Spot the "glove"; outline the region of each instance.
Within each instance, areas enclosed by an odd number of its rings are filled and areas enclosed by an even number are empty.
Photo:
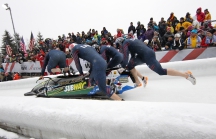
[[[117,70],[120,75],[124,70],[125,72],[125,69],[123,68],[121,68]]]

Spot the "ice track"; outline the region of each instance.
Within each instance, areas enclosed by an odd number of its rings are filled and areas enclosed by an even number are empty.
[[[180,77],[171,77],[165,76],[161,77],[149,69],[145,65],[136,67],[143,75],[148,76],[149,80],[148,84],[146,88],[139,88],[126,92],[120,96],[126,100],[125,102],[91,100],[55,99],[49,98],[23,97],[24,93],[31,90],[38,78],[25,79],[11,82],[0,83],[0,127],[12,131],[31,137],[42,139],[57,139],[61,138],[74,139],[142,139],[177,139],[194,138],[199,139],[203,138],[208,139],[216,139],[216,81],[216,58],[207,59],[179,62],[162,63],[163,68],[173,68],[182,71],[191,70],[198,81],[195,86],[185,79]]]

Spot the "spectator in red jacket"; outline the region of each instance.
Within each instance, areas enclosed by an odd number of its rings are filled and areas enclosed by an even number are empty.
[[[205,36],[202,40],[201,45],[203,47],[214,46],[214,42],[215,44],[214,39],[213,33],[214,35],[214,30],[208,30],[207,32],[206,30],[206,35]]]
[[[122,33],[120,29],[117,29],[117,38],[120,37],[122,37]]]
[[[205,15],[202,11],[202,9],[203,8],[199,7],[196,12],[197,20],[199,22],[202,24],[203,23],[205,19]]]
[[[21,79],[21,77],[19,73],[18,72],[14,74],[13,79],[13,80],[17,80]]]

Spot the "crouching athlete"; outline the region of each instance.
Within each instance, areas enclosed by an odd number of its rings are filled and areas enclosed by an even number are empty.
[[[114,100],[120,100],[118,101],[124,100],[118,96],[113,90],[110,86],[106,86],[106,74],[107,64],[105,60],[101,57],[95,49],[88,45],[78,44],[72,48],[72,49],[71,53],[73,57],[76,67],[80,74],[83,75],[83,71],[81,66],[79,58],[81,58],[89,62],[91,66],[90,80],[94,80],[97,85],[98,85],[99,89],[99,91],[103,93],[110,98]]]
[[[98,46],[99,52],[103,58],[107,61],[107,69],[109,69],[115,67],[120,64],[123,60],[123,55],[116,50],[115,48],[108,45],[101,45],[103,46]]]
[[[115,67],[123,62],[123,54],[118,51],[115,47],[111,47],[108,45],[103,45],[100,47],[98,47],[98,50],[99,52],[106,61],[107,61],[108,65],[107,64],[109,70],[110,67],[111,68]],[[140,75],[142,74],[137,71],[137,75],[141,78],[143,82],[143,86],[146,87],[148,78],[144,76]],[[120,68],[119,70],[121,70]],[[121,71],[120,72],[121,74]]]
[[[156,60],[155,52],[144,44],[142,41],[135,39],[125,39],[121,37],[116,39],[115,44],[119,46],[120,52],[123,54],[124,58],[122,65],[123,68],[126,68],[126,64],[129,71],[130,70],[135,79],[137,87],[138,86],[140,86],[140,81],[139,81],[137,76],[137,72],[135,68],[136,65],[140,65],[141,64],[146,63],[149,68],[160,75],[161,75],[180,76],[185,78],[191,82],[194,86],[196,84],[196,80],[195,78],[190,71],[182,72],[177,71],[172,69],[166,69],[162,68],[161,64]],[[128,64],[129,52],[131,53],[131,57]]]
[[[60,66],[58,67],[63,71],[61,72],[65,72],[68,71],[69,73],[68,68],[66,68],[66,56],[64,52],[59,50],[50,50],[46,55],[45,57],[43,66],[41,71],[41,75],[39,79],[43,79],[44,73],[47,66],[47,69],[50,74],[51,73],[57,72],[59,71],[55,71],[56,66]]]

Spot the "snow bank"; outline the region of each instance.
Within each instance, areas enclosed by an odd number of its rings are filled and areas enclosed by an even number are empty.
[[[42,139],[57,139],[61,138],[86,139],[109,139],[113,138],[122,139],[138,139],[149,138],[153,139],[164,138],[168,139],[203,138],[213,139],[216,138],[216,108],[214,90],[214,79],[204,81],[206,84],[202,87],[199,80],[197,85],[193,86],[188,82],[184,82],[174,77],[177,89],[175,87],[164,89],[165,94],[159,92],[157,88],[152,83],[156,83],[158,88],[167,87],[167,81],[161,82],[157,79],[166,79],[172,77],[161,77],[156,74],[143,65],[136,67],[141,73],[148,76],[151,81],[145,90],[137,89],[131,92],[127,92],[122,95],[128,97],[125,102],[90,100],[55,99],[28,97],[15,97],[15,93],[23,94],[26,89],[33,87],[37,78],[33,78],[10,82],[0,83],[0,128],[6,128],[14,132],[27,136]],[[183,71],[191,70],[198,79],[208,79],[212,77],[216,77],[216,57],[210,59],[206,59],[190,61],[165,63],[161,65],[166,68],[172,68]],[[180,98],[181,94],[178,92],[174,95],[173,89],[180,91],[185,91],[184,96],[184,102],[173,98],[176,97]],[[138,99],[145,98],[145,100],[137,101],[137,98],[132,98],[132,92],[134,96],[139,94]],[[156,99],[150,100],[154,97],[149,97],[153,92]],[[161,97],[169,96],[160,103]],[[200,101],[191,101],[194,98]],[[9,95],[5,95],[10,92],[14,92]],[[201,98],[205,99],[204,104]],[[211,104],[207,103],[211,99]],[[202,94],[205,93],[207,97]],[[197,92],[202,89],[203,91]],[[154,100],[159,102],[153,102]],[[152,102],[147,102],[151,100]]]
[[[3,130],[4,129],[0,129],[0,138],[7,139],[16,139],[20,137],[17,135],[17,134]]]
[[[187,138],[216,138],[216,105],[210,104],[171,103],[136,102],[129,101],[121,102],[108,101],[90,100],[74,100],[52,99],[17,98],[16,98],[0,97],[0,107],[1,113],[0,120],[13,125],[17,126],[17,131],[21,133],[35,138],[46,139],[50,138],[54,139],[63,138],[96,139],[109,139],[113,138],[124,139],[134,139],[149,138],[153,139],[160,138],[180,139]]]

